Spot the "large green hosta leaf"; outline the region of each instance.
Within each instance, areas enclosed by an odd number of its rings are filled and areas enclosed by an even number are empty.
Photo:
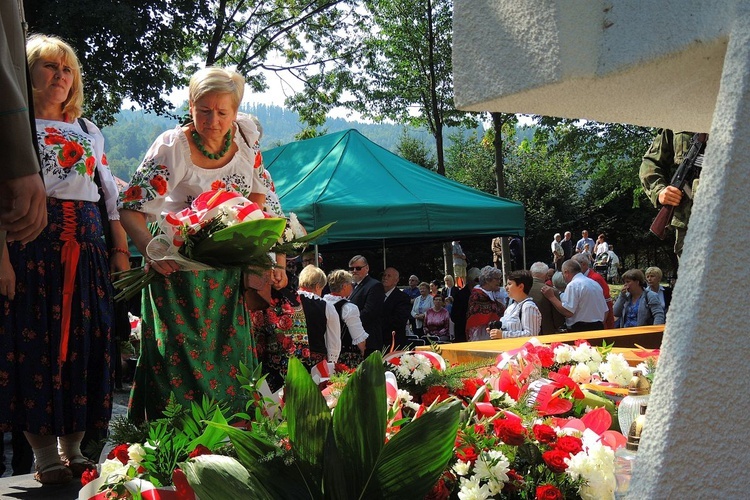
[[[387,406],[385,386],[385,373],[381,353],[375,352],[364,361],[350,378],[339,399],[333,417],[333,430],[335,442],[335,452],[339,455],[334,460],[345,465],[345,470],[331,470],[326,466],[326,491],[338,492],[330,498],[354,499],[358,497],[369,480],[385,441]]]
[[[303,364],[296,358],[291,358],[289,363],[284,392],[285,405],[283,415],[286,417],[290,441],[302,475],[310,484],[310,490],[320,492],[322,487],[323,465],[323,451],[331,423],[331,412],[317,385],[313,381]]]
[[[384,369],[381,354],[376,352],[363,362],[349,380],[340,397],[332,418],[324,400],[309,374],[297,359],[291,359],[285,387],[285,415],[295,461],[286,464],[279,455],[273,453],[275,445],[252,431],[243,431],[223,424],[209,423],[228,433],[235,447],[239,461],[249,472],[248,479],[240,474],[243,484],[231,498],[290,499],[330,499],[334,500],[423,498],[437,481],[452,455],[459,419],[460,403],[454,402],[441,404],[406,425],[386,444],[387,410]],[[189,480],[200,479],[200,469],[193,466]]]
[[[286,220],[281,218],[267,218],[243,222],[218,231],[196,245],[190,251],[189,257],[200,262],[217,267],[238,267],[256,264],[258,258],[268,251],[278,240],[286,225]]]
[[[452,457],[459,421],[461,404],[456,401],[442,404],[407,425],[384,446],[378,459],[373,476],[361,498],[403,499],[406,495],[412,498],[423,498],[438,480]]]

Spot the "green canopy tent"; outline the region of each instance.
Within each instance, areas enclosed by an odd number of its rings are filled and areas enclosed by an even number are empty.
[[[316,241],[318,245],[356,243],[356,247],[405,244],[417,241],[444,241],[464,237],[490,235],[525,235],[524,209],[522,204],[485,193],[446,178],[408,161],[373,143],[354,129],[287,144],[264,152],[264,163],[272,176],[284,210],[294,212],[305,227],[311,229],[336,221],[327,234]]]

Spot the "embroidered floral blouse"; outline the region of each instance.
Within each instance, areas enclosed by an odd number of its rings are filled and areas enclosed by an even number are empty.
[[[177,212],[190,205],[195,198],[203,192],[221,188],[237,192],[247,197],[252,193],[267,194],[267,189],[259,176],[264,169],[258,140],[261,134],[254,122],[245,115],[238,115],[238,122],[243,121],[242,128],[243,134],[236,133],[233,140],[238,144],[238,151],[226,166],[215,169],[205,169],[192,164],[189,144],[185,134],[179,125],[161,134],[149,149],[143,161],[134,174],[127,189],[120,196],[120,208],[138,211],[146,214],[148,222],[156,221],[159,215],[170,212]]]
[[[117,204],[118,189],[108,165],[104,151],[104,138],[98,127],[88,120],[84,119],[88,132],[84,132],[77,120],[73,123],[54,120],[36,119],[37,139],[39,143],[42,168],[47,196],[63,200],[75,200],[95,202],[99,200],[98,188],[94,180],[94,172],[98,168],[108,214],[109,220],[120,220]]]

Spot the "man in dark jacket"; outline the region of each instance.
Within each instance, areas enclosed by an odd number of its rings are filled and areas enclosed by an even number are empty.
[[[406,325],[409,319],[412,306],[410,299],[407,294],[400,290],[397,286],[400,276],[398,271],[395,268],[389,267],[384,270],[382,277],[382,283],[384,288],[385,294],[382,323],[382,337],[386,346],[390,346],[393,341],[399,350],[406,346]]]
[[[354,279],[355,286],[349,300],[359,308],[361,321],[364,328],[370,335],[366,342],[365,357],[372,352],[381,350],[384,343],[382,335],[382,321],[385,293],[381,282],[369,276],[369,266],[366,258],[361,255],[355,255],[349,262],[349,269]]]

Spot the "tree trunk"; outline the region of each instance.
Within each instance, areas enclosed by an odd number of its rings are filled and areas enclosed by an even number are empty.
[[[497,112],[491,113],[494,131],[494,139],[493,143],[495,151],[495,170],[497,194],[500,197],[505,197],[504,168],[504,159],[502,147],[502,127],[506,120],[508,115]],[[503,282],[507,282],[507,276],[510,271],[510,255],[507,237],[503,237],[501,241],[502,251],[502,260]]]

